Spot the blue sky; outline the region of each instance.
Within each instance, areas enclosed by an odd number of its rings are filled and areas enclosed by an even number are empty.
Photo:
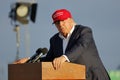
[[[120,0],[73,0],[37,0],[38,6],[37,14],[35,23],[29,22],[29,24],[27,25],[21,25],[20,23],[20,52],[19,57],[21,58],[31,56],[34,54],[37,49],[41,47],[41,48],[45,47],[49,48],[49,38],[57,32],[57,30],[53,24],[52,26],[52,20],[51,15],[56,9],[65,8],[71,11],[73,17],[77,24],[80,24],[88,26],[92,28],[94,37],[101,59],[103,62],[107,70],[116,70],[118,66],[119,65],[120,65],[120,41],[120,14]],[[15,0],[3,0],[0,4],[0,51],[0,80],[7,80],[7,75],[8,77],[7,70],[7,65],[15,60],[17,48],[16,50],[16,32],[13,31],[14,27],[10,22],[10,17],[9,19],[8,15],[10,11],[10,5],[15,2],[17,1]]]

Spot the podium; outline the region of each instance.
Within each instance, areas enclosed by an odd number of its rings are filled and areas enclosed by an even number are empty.
[[[80,65],[66,62],[64,63],[63,64],[60,69],[56,70],[53,67],[52,62],[42,62],[40,63],[32,63],[16,64],[8,64],[8,80],[86,80],[85,77],[86,77],[85,74],[86,70],[85,72],[85,67],[84,65]]]

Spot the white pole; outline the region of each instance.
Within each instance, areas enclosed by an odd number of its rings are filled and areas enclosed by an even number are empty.
[[[14,30],[16,33],[16,45],[17,49],[16,56],[16,60],[20,59],[19,58],[20,48],[20,28],[17,24],[14,29]]]

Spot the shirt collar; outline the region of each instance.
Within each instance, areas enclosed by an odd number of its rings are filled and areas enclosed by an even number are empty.
[[[69,34],[67,36],[67,38],[66,38],[60,33],[59,32],[59,36],[61,39],[65,39],[69,38],[74,30],[75,26],[76,25],[74,25],[71,30]]]

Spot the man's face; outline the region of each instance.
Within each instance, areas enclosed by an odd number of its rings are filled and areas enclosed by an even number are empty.
[[[69,18],[68,19],[61,21],[57,21],[56,20],[55,25],[60,33],[65,37],[67,37],[67,36],[69,33],[71,29],[71,27],[70,23]]]

